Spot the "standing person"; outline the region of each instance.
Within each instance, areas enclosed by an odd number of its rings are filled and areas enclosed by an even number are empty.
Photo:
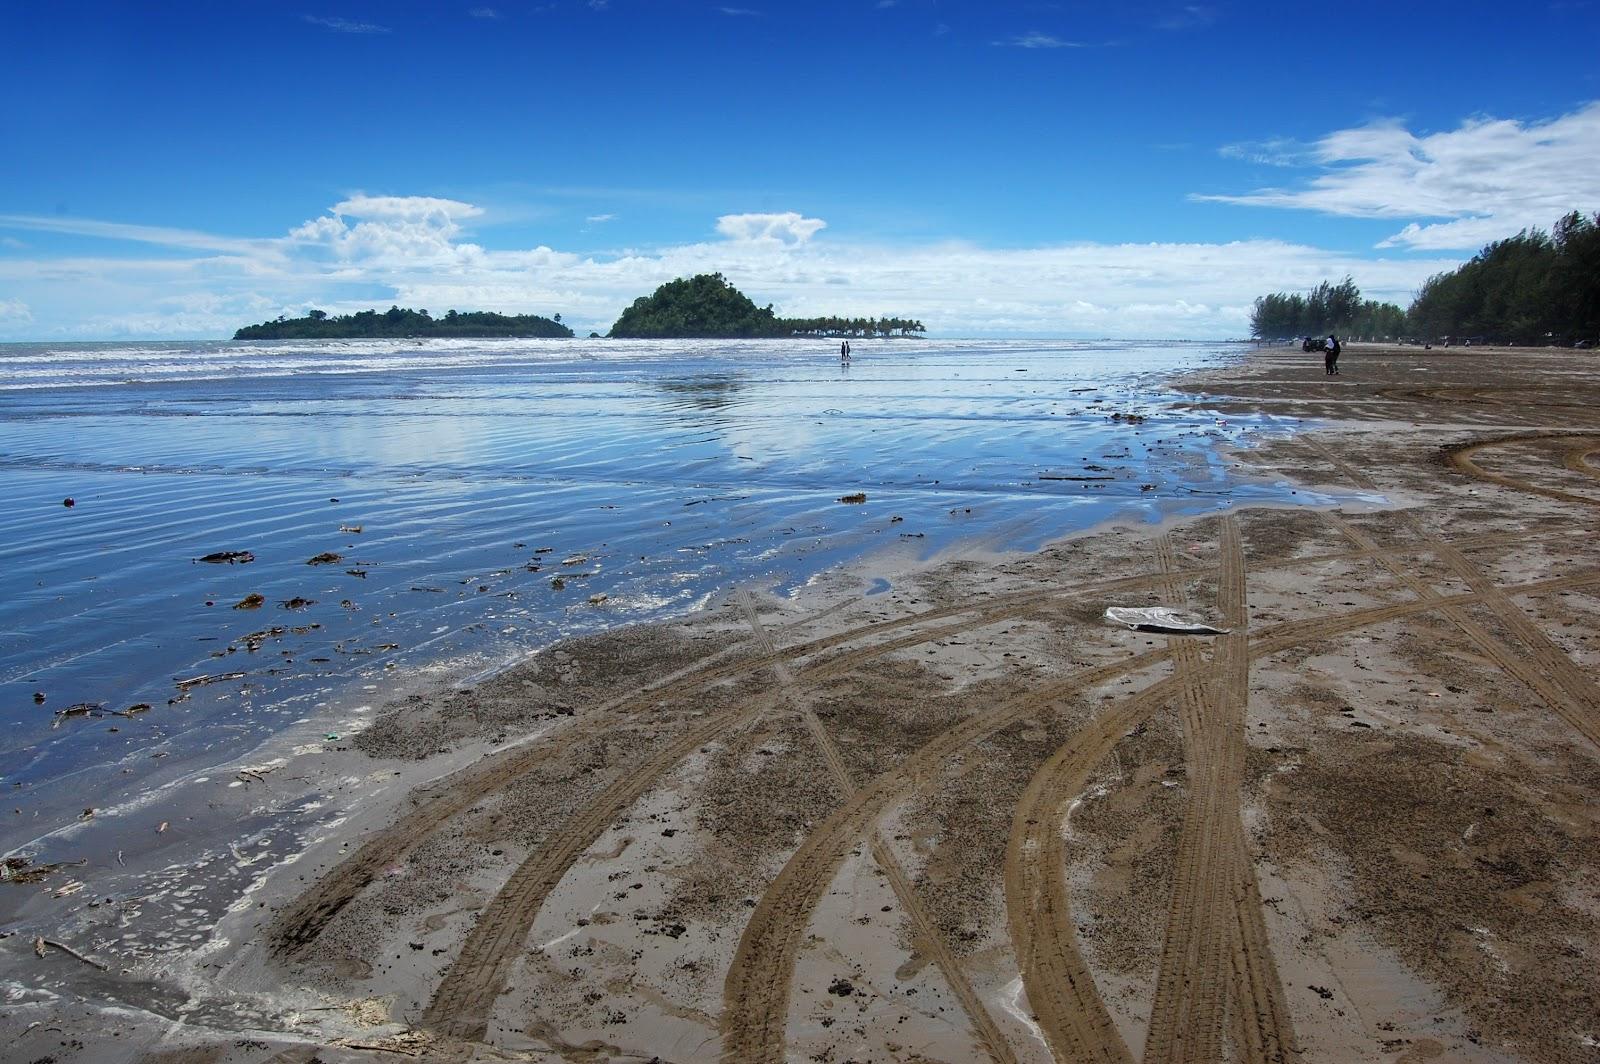
[[[1327,375],[1338,375],[1337,362],[1342,349],[1340,342],[1333,334],[1329,334],[1324,343],[1325,361],[1325,370]]]
[[[841,361],[848,361],[851,355],[850,346],[847,339],[841,343],[840,354]]]

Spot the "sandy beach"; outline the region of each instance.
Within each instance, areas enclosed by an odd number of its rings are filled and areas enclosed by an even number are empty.
[[[895,573],[882,594],[864,594],[861,573],[834,569],[787,599],[740,591],[685,619],[573,639],[465,691],[413,694],[380,707],[341,749],[310,743],[218,799],[207,817],[241,816],[272,778],[296,777],[345,814],[304,852],[235,900],[222,920],[136,972],[18,933],[0,941],[0,974],[17,987],[0,1021],[5,1060],[207,1062],[447,1060],[622,1061],[1590,1061],[1600,1059],[1600,386],[1600,361],[1589,351],[1349,347],[1334,379],[1316,356],[1272,347],[1181,382],[1199,409],[1317,419],[1318,428],[1232,455],[1239,472],[1387,505],[1247,507],[1157,526],[1111,524],[1023,555],[965,555]],[[1107,606],[1163,606],[1193,611],[1224,634],[1180,637],[1107,624]],[[106,900],[103,927],[136,926],[136,914]],[[0,889],[56,890],[64,878],[47,874]],[[162,869],[176,883],[205,869]]]

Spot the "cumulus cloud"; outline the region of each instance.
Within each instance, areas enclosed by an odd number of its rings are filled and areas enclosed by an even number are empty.
[[[999,249],[958,242],[888,245],[840,239],[812,240],[826,223],[798,212],[725,215],[717,220],[718,239],[601,256],[549,248],[492,249],[465,238],[461,224],[482,214],[474,204],[432,198],[352,196],[277,238],[243,243],[187,236],[188,255],[174,254],[169,230],[94,223],[125,241],[144,233],[164,254],[137,259],[21,256],[0,257],[0,291],[26,308],[33,321],[0,318],[0,336],[226,336],[241,324],[316,307],[337,313],[396,303],[442,312],[450,308],[556,313],[582,331],[605,330],[631,300],[676,277],[718,270],[761,304],[773,302],[782,314],[898,315],[920,318],[939,335],[1029,335],[1217,338],[1244,334],[1251,300],[1261,292],[1301,288],[1351,272],[1368,296],[1405,302],[1425,277],[1456,264],[1456,259],[1364,258],[1275,241],[1137,244],[1078,243]],[[84,307],[95,307],[101,316],[83,320]]]
[[[818,231],[827,225],[822,219],[804,217],[797,212],[753,213],[723,215],[717,219],[717,232],[732,240],[796,245],[806,243]]]
[[[1546,227],[1571,210],[1592,210],[1600,205],[1600,169],[1593,162],[1600,154],[1600,100],[1545,122],[1475,117],[1448,131],[1417,134],[1393,120],[1332,132],[1309,146],[1305,161],[1326,171],[1298,188],[1266,188],[1240,195],[1204,195],[1196,199],[1243,205],[1312,210],[1337,216],[1412,220],[1378,246],[1430,250],[1470,249],[1530,226]]]
[[[15,325],[31,323],[33,319],[29,306],[21,301],[0,299],[0,323]]]

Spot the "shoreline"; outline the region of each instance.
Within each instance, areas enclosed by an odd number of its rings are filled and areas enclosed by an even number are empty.
[[[1402,768],[1463,745],[1425,694],[1409,717],[1385,706],[1382,687],[1469,678],[1451,702],[1490,704],[1475,757],[1511,756],[1525,732],[1548,773],[1539,785],[1469,762],[1457,783],[1489,799],[1527,831],[1497,842],[1492,861],[1540,855],[1551,887],[1520,895],[1557,910],[1582,870],[1551,868],[1549,831],[1596,832],[1593,810],[1553,829],[1537,786],[1583,788],[1594,752],[1502,690],[1508,663],[1418,648],[1404,625],[1453,609],[1493,639],[1533,639],[1502,611],[1484,619],[1461,549],[1382,550],[1419,532],[1385,509],[1239,507],[1231,514],[1168,519],[1155,529],[1103,525],[1016,555],[930,559],[866,598],[854,569],[828,571],[811,591],[830,600],[808,614],[793,602],[734,598],[693,619],[616,630],[549,648],[480,684],[465,702],[444,695],[380,709],[371,749],[433,758],[373,760],[373,772],[400,772],[328,839],[308,846],[254,901],[287,899],[332,867],[341,843],[384,836],[390,813],[413,817],[463,775],[486,775],[480,752],[517,763],[538,787],[510,781],[438,821],[440,838],[400,839],[402,858],[375,868],[290,961],[262,956],[284,918],[234,912],[218,936],[250,945],[225,960],[219,997],[262,1017],[384,997],[386,1006],[319,1013],[313,1022],[252,1028],[282,1048],[352,1040],[452,1053],[483,1039],[515,1052],[562,1055],[597,1041],[622,1053],[677,1046],[673,1059],[714,1059],[716,1044],[825,1050],[842,1014],[877,1039],[926,1047],[930,1059],[967,1059],[976,1045],[1030,1059],[1095,1009],[1091,1002],[1033,999],[1054,960],[1015,953],[1018,942],[1051,941],[1087,966],[1113,1024],[1093,1036],[1134,1045],[1157,1031],[1169,896],[1183,900],[1183,810],[1219,778],[1237,796],[1246,842],[1201,856],[1259,880],[1242,958],[1282,973],[1260,982],[1271,1038],[1295,1037],[1310,1060],[1372,1052],[1374,993],[1399,993],[1420,1015],[1390,1019],[1389,1039],[1471,1060],[1516,1045],[1545,1060],[1553,1043],[1497,1006],[1429,969],[1380,921],[1331,909],[1374,877],[1371,847],[1326,818],[1348,800],[1339,783],[1343,737],[1379,732]],[[1542,586],[1553,566],[1600,562],[1572,528],[1571,503],[1485,481],[1458,483],[1430,460],[1437,446],[1511,428],[1595,428],[1559,400],[1495,405],[1492,359],[1506,352],[1371,351],[1351,345],[1347,383],[1318,385],[1286,350],[1266,349],[1178,382],[1209,409],[1254,404],[1321,413],[1320,428],[1228,457],[1311,486],[1368,474],[1391,499],[1451,506],[1449,538],[1513,543],[1514,564],[1492,574],[1508,586]],[[1098,622],[1107,595],[1149,603],[1176,594],[1221,620],[1306,627],[1325,645],[1302,600],[1344,595],[1346,608],[1372,613],[1386,642],[1362,649],[1363,670],[1335,664],[1341,644],[1290,669],[1264,658],[1240,712],[1249,718],[1237,766],[1206,776],[1179,715],[1159,699],[1161,672],[1131,670],[1128,655],[1184,663],[1198,641],[1117,632]],[[878,823],[872,846],[833,851],[825,864],[847,888],[806,922],[831,950],[770,944],[792,963],[778,1028],[745,1025],[723,988],[780,910],[768,908],[827,824]],[[528,924],[529,946],[495,956],[505,975],[476,1028],[471,1000],[441,1026],[438,993],[477,977],[452,959],[473,948],[474,905]],[[1058,811],[1069,847],[1059,872],[1005,857],[1017,800]],[[1504,906],[1475,882],[1462,902],[1499,945],[1450,955],[1480,981],[1537,945],[1508,934]],[[567,853],[534,911],[501,912],[501,883],[556,849]],[[1095,924],[1027,925],[1026,891],[1056,876]],[[1145,724],[1104,733],[1102,758],[1039,775],[1127,703],[1138,703]],[[942,736],[975,728],[995,704],[1017,707],[971,747],[986,754],[951,778]],[[1351,972],[1350,942],[1364,934],[1381,942],[1382,974],[1366,987]],[[1531,983],[1592,1001],[1599,988],[1559,965]],[[587,937],[583,977],[561,979],[540,959]],[[1469,379],[1419,400],[1402,397],[1420,367]],[[1414,845],[1431,823],[1425,808],[1416,823],[1374,831],[1385,847]],[[1600,610],[1573,584],[1569,624],[1589,633]],[[1313,824],[1332,858],[1306,859],[1294,819]],[[201,1025],[183,1033],[140,1029],[171,1047],[207,1042]],[[1358,383],[1362,357],[1392,364],[1382,388]],[[1274,791],[1296,775],[1317,777],[1312,801]],[[501,825],[532,798],[548,824]],[[1582,701],[1559,682],[1542,693],[1581,717]],[[1598,936],[1582,920],[1567,931],[1592,960]],[[1322,557],[1309,576],[1256,563]],[[1586,388],[1598,374],[1571,352],[1557,352]],[[1600,650],[1568,640],[1562,652],[1592,668]],[[1425,588],[1456,604],[1406,612]],[[563,833],[589,810],[612,811],[573,837]],[[1442,401],[1452,416],[1401,434]],[[751,893],[722,899],[713,870]],[[629,976],[622,959],[639,950],[653,958]],[[1306,933],[1324,945],[1310,955],[1292,944]],[[611,898],[619,872],[642,884]],[[1239,574],[1228,578],[1228,542],[1239,549]],[[1096,578],[1108,588],[1095,601],[1080,590]],[[1230,578],[1249,599],[1224,603]],[[1332,1000],[1363,1019],[1328,1015]],[[7,968],[34,963],[12,948]],[[598,1003],[578,991],[607,986]]]

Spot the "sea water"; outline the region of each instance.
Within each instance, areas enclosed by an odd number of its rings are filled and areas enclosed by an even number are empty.
[[[1237,357],[1238,346],[1118,342],[858,341],[847,365],[829,341],[496,340],[0,345],[0,782],[8,799],[0,852],[81,814],[238,755],[342,698],[380,702],[410,685],[467,681],[569,635],[689,612],[737,585],[790,593],[824,569],[881,552],[908,561],[961,545],[1024,550],[1112,517],[1142,522],[1252,502],[1326,502],[1288,485],[1244,478],[1222,452],[1291,426],[1265,418],[1220,417],[1165,389],[1172,374]],[[196,560],[227,551],[250,553],[248,563]],[[869,572],[863,594],[888,586]]]

